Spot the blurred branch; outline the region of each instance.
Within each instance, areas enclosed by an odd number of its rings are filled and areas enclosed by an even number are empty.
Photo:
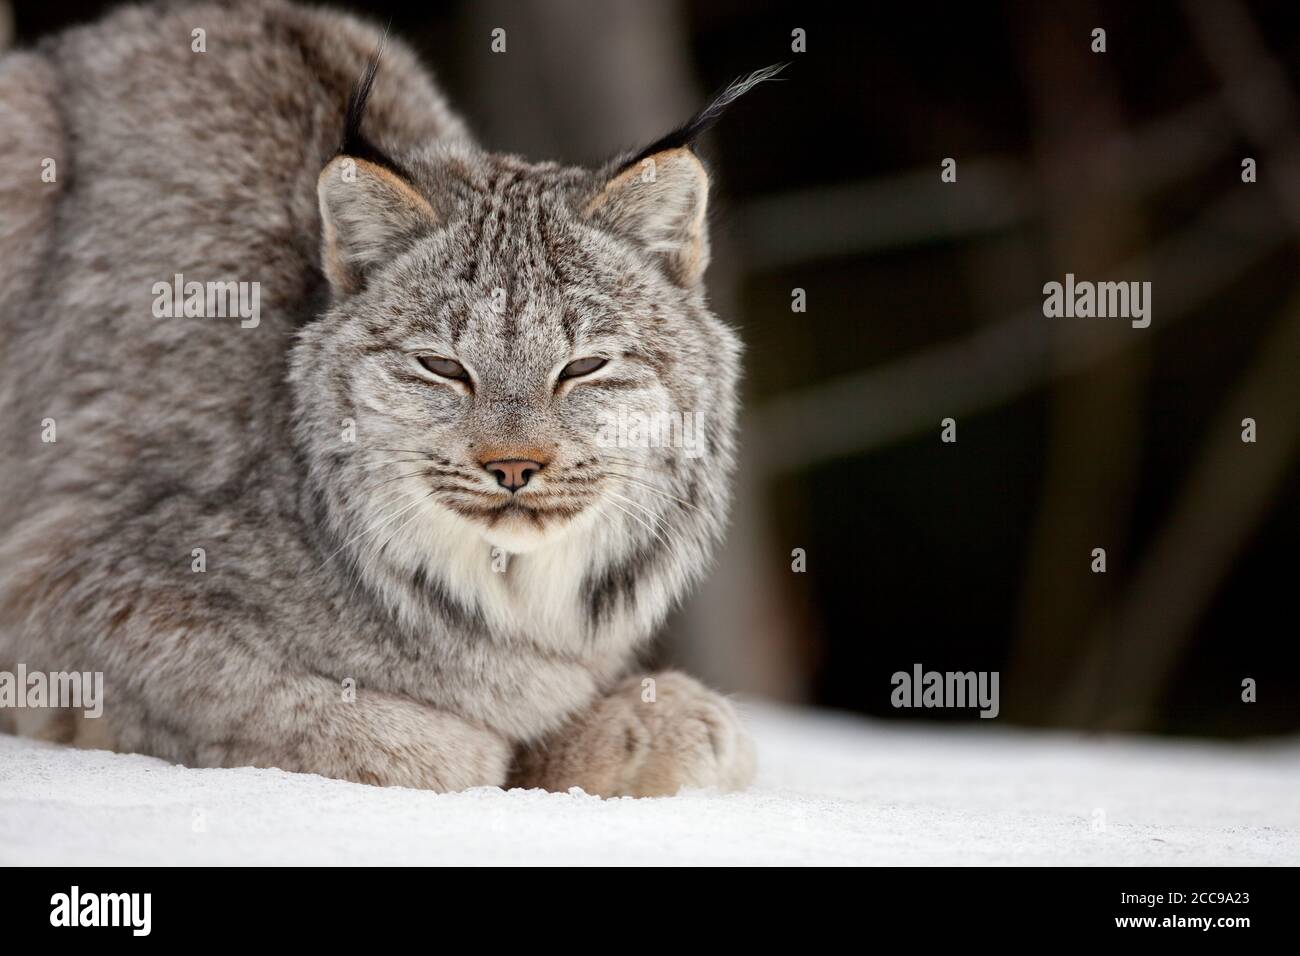
[[[0,53],[8,50],[13,44],[15,32],[13,9],[9,0],[0,0]]]
[[[744,244],[746,263],[753,269],[775,269],[821,259],[897,249],[912,245],[973,238],[1027,223],[1043,213],[1034,193],[1030,171],[1021,164],[1000,158],[962,159],[959,164],[959,188],[938,185],[938,159],[933,167],[877,180],[789,192],[751,200],[738,212],[735,232]],[[1097,149],[1100,188],[1123,198],[1149,195],[1189,178],[1218,161],[1231,145],[1222,97],[1209,96],[1126,135],[1103,142]]]
[[[1093,547],[1103,543],[1112,561],[1120,560],[1131,513],[1144,420],[1139,405],[1152,336],[1135,332],[1124,322],[1048,323],[1052,367],[1068,362],[1083,338],[1106,351],[1107,357],[1078,373],[1056,377],[1044,401],[1047,416],[1045,465],[1038,511],[1023,561],[1017,631],[1010,658],[1010,682],[1042,689],[1038,695],[1018,695],[1008,704],[1008,719],[1037,723],[1050,719],[1062,693],[1073,684],[1092,621],[1105,612],[1115,579],[1088,573],[1086,559]],[[1026,77],[1037,125],[1035,138],[1044,202],[1048,209],[1045,245],[1052,274],[1108,275],[1117,249],[1147,246],[1140,196],[1112,197],[1105,183],[1127,169],[1113,150],[1108,158],[1099,154],[1094,144],[1124,137],[1120,99],[1108,60],[1091,55],[1076,39],[1087,32],[1087,12],[1041,10],[1026,53]],[[1082,707],[1064,718],[1067,725],[1079,726],[1089,713]]]
[[[1271,54],[1243,5],[1236,3],[1195,1],[1184,4],[1194,32],[1209,62],[1221,81],[1232,118],[1247,138],[1256,146],[1268,152],[1278,175],[1269,173],[1260,179],[1278,193],[1283,212],[1300,236],[1300,129],[1296,126],[1300,111],[1288,83],[1286,69]]]
[[[509,54],[491,57],[491,68],[475,70],[475,81],[487,110],[482,132],[485,142],[520,153],[599,165],[624,149],[640,147],[685,120],[699,107],[702,98],[693,76],[683,12],[678,2],[645,3],[640,0],[606,0],[596,5],[585,0],[482,0],[465,6],[471,33],[486,42],[492,28],[509,29]]]
[[[768,477],[797,472],[834,459],[854,455],[924,429],[937,428],[941,417],[961,415],[999,404],[1055,378],[1086,368],[1129,344],[1131,337],[1095,338],[1079,325],[1054,324],[1044,319],[1041,304],[1036,302],[1013,317],[884,366],[839,378],[770,399],[751,413],[753,433],[770,453],[761,463]],[[1267,200],[1251,190],[1239,190],[1210,206],[1184,232],[1156,244],[1148,253],[1115,264],[1110,271],[1117,276],[1149,275],[1161,293],[1158,319],[1149,331],[1158,334],[1229,285],[1289,237]],[[1059,333],[1064,345],[1053,362],[1053,333]]]
[[[1008,320],[878,368],[834,379],[768,400],[750,414],[750,428],[762,447],[781,451],[757,462],[767,475],[786,474],[861,452],[935,425],[939,419],[993,406],[1057,378],[1087,368],[1130,340],[1097,342],[1086,330],[1065,328],[1061,359],[1052,365],[1051,332],[1036,304]],[[1018,225],[1043,213],[1031,189],[1032,180],[1018,163],[989,159],[962,162],[959,177],[964,189],[937,188],[937,167],[881,181],[786,194],[750,202],[741,215],[739,233],[747,244],[747,263],[757,268],[782,266],[827,255],[845,255],[927,241],[952,240]],[[1181,235],[1161,243],[1148,255],[1117,264],[1119,274],[1152,274],[1162,291],[1161,328],[1180,317],[1233,281],[1286,238],[1261,198],[1245,195],[1216,204]],[[1135,198],[1176,184],[1220,160],[1233,143],[1225,122],[1227,106],[1222,96],[1213,94],[1127,135],[1113,136],[1097,147],[1096,182],[1100,192]]]
[[[1146,729],[1197,622],[1278,490],[1300,446],[1300,381],[1294,365],[1300,353],[1300,300],[1290,303],[1283,321],[1266,340],[1252,369],[1223,412],[1211,423],[1210,434],[1171,517],[1138,570],[1111,627],[1111,659],[1099,645],[1062,708],[1075,711],[1080,705],[1079,698],[1091,698],[1097,682],[1104,686],[1109,705],[1102,724],[1109,729]],[[1255,445],[1240,440],[1241,418],[1257,417],[1261,435]]]
[[[1106,686],[1110,707],[1105,726],[1125,730],[1147,725],[1193,630],[1227,572],[1279,489],[1300,446],[1300,380],[1294,368],[1300,353],[1300,299],[1298,295],[1265,343],[1226,410],[1214,421],[1197,463],[1172,515],[1135,577],[1113,627],[1113,659],[1109,663],[1095,655],[1084,670],[1074,696],[1090,694],[1089,684]],[[1194,2],[1185,4],[1193,32],[1223,84],[1232,113],[1245,136],[1269,155],[1269,171],[1260,177],[1276,190],[1283,213],[1300,236],[1300,160],[1295,121],[1299,114],[1282,66],[1272,57],[1242,5]],[[1259,419],[1260,441],[1250,446],[1239,439],[1240,421],[1244,416]]]

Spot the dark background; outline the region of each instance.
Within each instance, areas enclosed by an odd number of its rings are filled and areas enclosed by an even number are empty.
[[[1002,720],[1026,724],[1239,737],[1300,730],[1300,664],[1296,604],[1300,461],[1300,242],[1300,5],[1293,3],[778,4],[641,0],[351,4],[420,49],[486,148],[588,164],[656,139],[737,74],[787,60],[785,79],[753,90],[702,145],[714,174],[712,299],[747,342],[745,449],[731,538],[709,583],[674,620],[659,652],[725,688],[896,718],[974,720],[974,712],[892,710],[890,675],[920,662],[926,669],[1001,671]],[[1070,273],[1092,281],[1152,280],[1152,327],[1132,330],[1126,320],[1043,318],[1042,285]],[[97,16],[110,3],[15,3],[18,42]],[[940,443],[940,419],[956,419],[958,443]],[[958,160],[957,183],[940,182],[942,158]],[[1258,183],[1241,182],[1242,158],[1258,160]],[[1090,572],[1092,548],[1107,549],[1107,573]],[[1241,443],[1241,421],[1256,418],[1258,443]],[[1107,52],[1090,52],[1092,28],[1107,30]],[[1258,702],[1241,702],[1242,679],[1258,681]],[[793,548],[806,549],[807,573],[791,572]],[[506,29],[507,52],[490,51],[493,28]],[[791,312],[793,288],[806,290],[807,312]],[[791,52],[793,29],[806,30],[807,52]]]

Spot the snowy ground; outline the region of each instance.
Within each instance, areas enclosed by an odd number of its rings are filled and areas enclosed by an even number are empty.
[[[666,799],[602,801],[585,795],[487,789],[452,795],[374,788],[273,770],[190,770],[145,757],[78,751],[0,735],[0,864],[431,864],[677,864],[1300,864],[1300,744],[1225,746],[1022,733],[998,728],[918,729],[758,705],[746,707],[760,749],[760,783],[746,794],[691,793]]]

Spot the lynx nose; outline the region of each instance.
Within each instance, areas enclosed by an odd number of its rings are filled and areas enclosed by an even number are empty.
[[[500,486],[513,492],[527,485],[531,477],[544,466],[535,460],[511,459],[505,460],[490,461],[483,463],[484,469],[495,475],[497,482]]]

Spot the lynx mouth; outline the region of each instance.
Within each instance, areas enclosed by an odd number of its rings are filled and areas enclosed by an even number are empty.
[[[585,509],[585,503],[547,503],[544,499],[524,500],[514,498],[499,502],[488,499],[492,503],[476,504],[460,501],[450,502],[449,507],[461,516],[493,528],[506,524],[516,524],[525,523],[539,530],[548,530],[558,524],[573,519]]]
[[[512,554],[524,554],[550,545],[567,536],[578,523],[577,519],[587,511],[588,502],[566,501],[562,503],[548,502],[543,499],[531,501],[519,500],[495,501],[489,499],[483,503],[459,501],[446,503],[452,511],[478,529],[483,539],[490,545]]]

